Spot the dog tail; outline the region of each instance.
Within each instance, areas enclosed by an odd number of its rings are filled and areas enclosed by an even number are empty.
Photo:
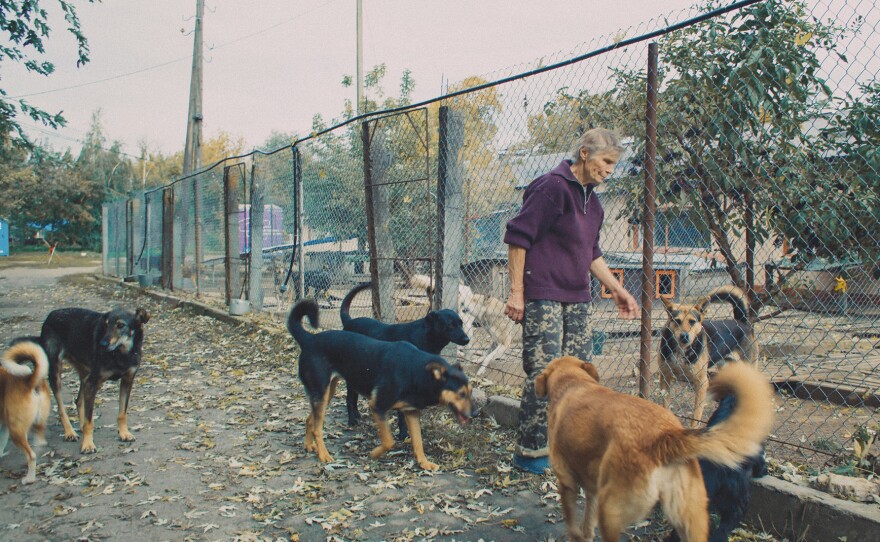
[[[303,342],[308,340],[312,334],[306,331],[302,325],[302,318],[307,316],[312,327],[318,327],[319,323],[319,312],[317,303],[313,300],[309,299],[298,302],[292,309],[289,315],[287,323],[287,330],[302,347]]]
[[[749,316],[749,306],[748,301],[744,293],[740,288],[729,285],[718,288],[706,296],[706,303],[719,302],[726,302],[730,303],[733,309],[733,314],[734,320],[747,324],[750,323]]]
[[[700,458],[725,467],[736,468],[745,460],[760,453],[763,442],[769,434],[773,422],[772,389],[768,380],[755,368],[748,363],[732,362],[724,365],[715,376],[710,386],[711,395],[718,398],[732,393],[736,400],[736,405],[729,417],[709,427],[698,429],[683,429],[668,433],[656,443],[663,464],[685,459]]]
[[[343,328],[346,328],[348,324],[352,319],[349,314],[350,307],[354,297],[362,291],[371,288],[372,285],[369,281],[356,286],[350,291],[346,295],[343,299],[340,308],[340,316]]]
[[[20,343],[26,342],[30,342],[42,345],[41,338],[38,336],[21,336],[23,337],[18,337],[11,340],[8,345],[13,346]]]
[[[0,361],[0,365],[11,375],[19,377],[28,378],[28,382],[31,388],[35,388],[41,381],[46,379],[48,374],[48,360],[45,352],[41,346],[35,342],[27,341],[20,341],[15,344],[5,353]],[[32,370],[23,363],[32,362],[35,368]]]

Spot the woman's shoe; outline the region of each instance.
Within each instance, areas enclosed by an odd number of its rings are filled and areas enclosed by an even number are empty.
[[[520,470],[536,474],[544,474],[545,470],[550,468],[549,456],[535,457],[533,458],[514,454],[513,459],[513,465]]]

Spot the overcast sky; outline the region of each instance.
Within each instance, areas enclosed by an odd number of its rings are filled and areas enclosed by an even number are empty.
[[[48,77],[35,76],[6,61],[1,84],[11,96],[25,96],[28,102],[52,112],[62,111],[70,124],[55,135],[31,127],[28,131],[35,139],[47,139],[56,149],[75,148],[88,129],[92,113],[100,107],[106,136],[123,142],[125,153],[138,154],[138,141],[145,140],[152,149],[170,153],[184,147],[196,0],[106,0],[94,5],[77,3],[84,33],[89,41],[92,61],[77,70],[75,44],[58,15],[54,18],[46,56],[56,64],[56,73]],[[207,0],[204,27],[204,134],[208,139],[222,130],[245,138],[249,147],[261,145],[273,131],[307,134],[313,115],[320,112],[328,120],[341,114],[345,99],[355,100],[355,89],[342,87],[343,76],[356,73],[355,0]],[[440,95],[443,81],[456,82],[468,76],[498,73],[556,53],[583,52],[583,44],[626,28],[632,38],[641,23],[666,15],[676,20],[695,0],[559,0],[364,0],[364,68],[387,63],[386,90],[395,95],[403,68],[411,69],[416,83],[415,102]],[[24,126],[35,126],[28,118]]]

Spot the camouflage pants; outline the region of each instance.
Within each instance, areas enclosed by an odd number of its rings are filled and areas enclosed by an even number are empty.
[[[592,357],[592,328],[590,318],[593,309],[591,303],[564,303],[542,300],[526,301],[523,322],[523,367],[526,377],[522,392],[516,454],[527,457],[540,457],[548,455],[547,436],[547,401],[535,396],[535,379],[553,359],[568,354],[588,362]]]

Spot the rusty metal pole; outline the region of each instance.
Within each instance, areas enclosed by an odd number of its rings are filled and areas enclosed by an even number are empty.
[[[645,180],[643,214],[643,255],[642,262],[641,315],[639,377],[639,396],[645,398],[650,394],[651,372],[651,347],[652,325],[651,314],[653,300],[655,296],[655,278],[653,264],[654,240],[654,229],[656,206],[656,121],[658,62],[658,44],[654,42],[649,44],[648,51],[645,163]]]

